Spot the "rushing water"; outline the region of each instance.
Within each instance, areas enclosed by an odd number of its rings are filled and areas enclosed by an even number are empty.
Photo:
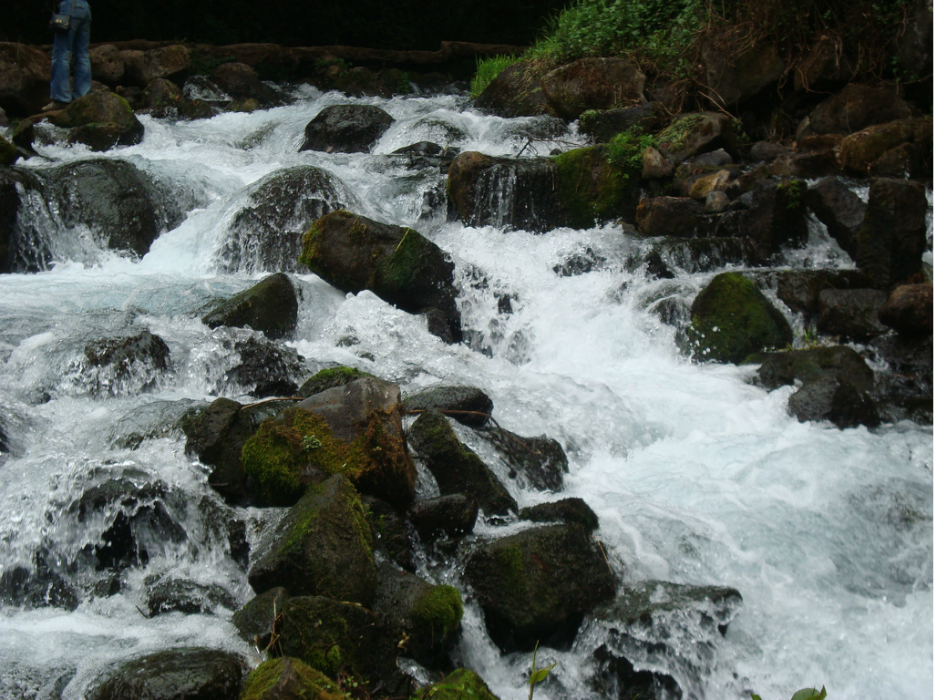
[[[932,697],[932,428],[904,422],[870,431],[800,423],[785,412],[791,388],[767,392],[750,384],[748,368],[692,363],[676,349],[673,329],[661,323],[650,305],[664,296],[692,299],[711,274],[684,275],[676,284],[649,280],[627,263],[639,247],[615,225],[542,234],[469,227],[446,221],[441,172],[385,157],[395,149],[423,140],[491,154],[543,154],[581,141],[573,128],[548,135],[551,125],[539,119],[504,119],[479,115],[462,95],[356,100],[307,88],[292,106],[178,124],[141,117],[147,132],[142,144],[103,155],[128,160],[159,179],[188,213],[181,225],[163,234],[142,261],[131,262],[87,245],[61,245],[62,257],[47,273],[0,275],[0,399],[13,449],[0,465],[0,568],[33,567],[39,550],[54,568],[101,539],[104,521],[80,520],[75,506],[83,493],[112,476],[123,476],[137,487],[160,483],[171,519],[183,524],[184,536],[150,544],[147,566],[128,570],[118,594],[97,593],[85,580],[78,608],[0,608],[0,697],[80,698],[90,679],[120,659],[175,645],[206,645],[240,652],[256,663],[260,656],[237,638],[225,606],[211,614],[142,616],[147,577],[171,571],[204,584],[219,584],[243,604],[253,596],[244,575],[198,513],[203,497],[220,503],[207,485],[205,468],[185,456],[183,435],[156,436],[131,449],[123,438],[190,400],[243,396],[222,378],[232,365],[231,344],[249,331],[206,328],[198,319],[208,303],[252,285],[265,271],[224,273],[224,233],[251,187],[269,173],[298,164],[319,165],[345,182],[358,213],[390,223],[416,227],[455,260],[468,344],[447,345],[428,333],[423,320],[392,308],[371,293],[344,295],[309,273],[293,276],[303,293],[294,348],[311,372],[334,363],[351,365],[399,383],[405,393],[440,384],[478,386],[493,398],[497,423],[524,436],[546,434],[560,441],[571,461],[563,496],[581,496],[600,517],[599,537],[623,579],[731,586],[741,591],[745,602],[723,638],[675,640],[671,646],[700,670],[682,685],[691,697],[725,700],[759,694],[766,700],[787,698],[800,687],[826,685],[832,699]],[[149,390],[92,376],[79,363],[87,341],[143,327],[167,341],[173,365]],[[381,105],[397,120],[370,154],[298,153],[306,123],[326,105],[355,101]],[[502,700],[524,699],[531,654],[502,657],[485,637],[478,610],[468,607],[458,659],[481,673]],[[556,659],[553,682],[536,690],[537,699],[588,698],[586,657],[602,633],[589,625],[569,652],[539,651],[539,666]],[[46,147],[22,166],[38,171],[60,163],[98,157],[82,147]],[[847,259],[817,234],[805,256],[846,266]],[[554,268],[578,256],[596,262],[587,273],[562,277]],[[520,507],[557,497],[532,491],[515,491]],[[241,509],[251,537],[265,513]],[[82,231],[56,231],[62,242],[82,236]],[[80,570],[68,574],[80,583],[93,574]],[[473,284],[479,271],[489,284]]]

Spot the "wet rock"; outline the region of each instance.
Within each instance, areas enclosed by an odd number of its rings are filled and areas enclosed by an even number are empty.
[[[187,614],[213,613],[219,606],[233,611],[238,607],[235,598],[227,591],[217,584],[203,585],[193,581],[171,577],[165,577],[151,584],[148,591],[148,610],[150,617],[171,612],[179,612]]]
[[[824,377],[834,377],[847,381],[860,391],[867,392],[872,390],[875,376],[873,371],[856,351],[846,346],[833,346],[804,350],[794,350],[777,353],[767,353],[762,356],[762,363],[757,372],[758,382],[770,390],[780,386],[793,384],[797,381],[806,383]]]
[[[498,427],[494,427],[481,431],[476,434],[491,444],[497,451],[511,470],[510,477],[516,479],[523,488],[558,491],[563,487],[563,475],[569,472],[567,457],[561,445],[555,440],[545,435],[534,437],[524,437]]]
[[[428,308],[436,308],[444,313],[455,339],[460,337],[460,316],[456,304],[457,290],[453,282],[453,266],[442,250],[413,229],[384,224],[342,210],[330,213],[317,220],[303,239],[303,253],[299,261],[327,282],[344,291],[356,293],[368,289],[385,301],[411,313],[417,313]]]
[[[309,666],[331,677],[345,674],[359,683],[381,681],[388,685],[399,673],[395,665],[398,641],[370,610],[343,600],[309,595],[290,598],[284,604],[281,623],[277,626],[278,636],[277,647],[282,656],[299,659]]]
[[[231,271],[255,272],[261,270],[275,270],[281,272],[299,272],[298,256],[302,253],[302,236],[316,220],[328,213],[346,207],[355,200],[343,182],[327,171],[307,164],[275,171],[252,186],[247,203],[236,215],[230,225],[221,258],[223,267]]]
[[[211,80],[236,101],[256,100],[259,106],[266,108],[285,103],[284,96],[261,81],[255,69],[244,63],[234,62],[220,64],[211,74]]]
[[[826,289],[843,290],[865,288],[871,285],[871,281],[865,274],[855,270],[828,270],[783,270],[765,273],[760,279],[775,289],[777,297],[793,311],[816,315],[820,312],[819,293]]]
[[[688,239],[665,239],[656,244],[645,259],[655,277],[672,277],[679,268],[688,273],[712,271],[729,265],[754,265],[760,260],[758,251],[753,242],[741,238],[719,237]]]
[[[905,144],[910,144],[917,147],[917,151],[922,157],[916,173],[914,166],[909,174],[916,178],[930,178],[932,142],[932,123],[929,117],[894,121],[869,127],[846,137],[840,145],[840,161],[845,170],[856,175],[865,176],[870,172],[874,164],[888,152]]]
[[[880,322],[904,335],[923,335],[932,333],[932,316],[934,316],[934,295],[932,295],[932,284],[920,284],[903,285],[893,289],[885,303],[879,308],[878,315]]]
[[[94,684],[88,694],[89,700],[137,700],[144,697],[153,700],[175,700],[179,698],[198,698],[202,700],[226,700],[239,696],[245,664],[238,656],[223,651],[204,648],[191,647],[163,651],[123,663],[104,680]]]
[[[664,119],[662,103],[656,101],[632,107],[609,109],[602,109],[583,112],[580,116],[580,131],[590,136],[598,143],[607,143],[617,134],[637,126],[648,132],[658,131],[662,124]]]
[[[186,437],[186,453],[197,458],[204,464],[212,467],[207,482],[230,503],[242,504],[248,502],[245,476],[241,459],[241,452],[246,440],[256,432],[264,419],[273,417],[283,410],[294,406],[294,401],[264,402],[249,406],[244,406],[235,401],[225,398],[218,398],[205,409],[198,409],[183,417],[181,424]]]
[[[142,257],[149,251],[153,242],[160,234],[181,222],[182,214],[179,208],[160,184],[128,162],[114,159],[95,159],[71,163],[52,169],[46,176],[51,195],[57,201],[63,226],[70,228],[86,226],[100,245],[133,257]]]
[[[653,237],[657,236],[686,237],[695,237],[698,233],[699,218],[703,212],[702,206],[692,198],[678,197],[656,197],[642,199],[636,210],[636,223],[642,235]]]
[[[123,80],[126,68],[124,60],[119,49],[114,44],[102,44],[90,48],[89,52],[92,74],[95,80],[100,81],[113,89]]]
[[[289,512],[276,528],[275,535],[258,554],[256,562],[251,568],[248,577],[251,587],[260,594],[277,587],[284,587],[297,596],[320,594],[332,596],[338,600],[370,605],[376,590],[376,574],[370,532],[358,495],[348,479],[336,474],[318,486],[310,488],[306,494]]]
[[[378,566],[378,584],[373,606],[373,610],[385,626],[393,631],[393,637],[405,640],[401,653],[423,665],[432,668],[444,667],[450,663],[447,658],[459,637],[463,608],[460,593],[451,585],[433,585],[413,574],[398,570],[388,562]]]
[[[638,202],[640,185],[639,171],[628,170],[613,164],[604,145],[585,148],[573,149],[554,157],[556,177],[554,191],[559,210],[558,224],[580,229],[619,219],[632,220]]]
[[[49,556],[38,551],[33,558],[33,567],[19,566],[7,567],[0,576],[0,600],[4,605],[28,609],[46,607],[52,607],[75,611],[80,602],[80,591],[61,573],[48,564]]]
[[[805,197],[808,206],[815,215],[827,228],[828,232],[851,257],[855,256],[858,250],[857,235],[865,217],[866,205],[858,195],[854,192],[838,177],[826,177],[808,188]]]
[[[407,515],[423,542],[429,543],[440,537],[455,538],[470,534],[473,530],[478,515],[479,505],[475,497],[468,494],[451,494],[415,501]]]
[[[173,80],[183,79],[191,67],[191,57],[187,48],[181,45],[172,45],[145,51],[139,50],[122,50],[119,55],[124,65],[124,70],[126,78],[137,86],[143,88],[155,79],[164,78]]]
[[[533,63],[518,62],[505,68],[484,90],[475,100],[476,106],[486,112],[507,118],[544,115],[557,116],[555,110],[545,98],[540,83],[542,76],[549,70]]]
[[[115,396],[152,389],[159,379],[170,367],[170,348],[160,337],[145,330],[135,335],[104,339],[89,343],[84,349],[84,357],[70,366],[69,378],[79,389],[88,391],[95,395],[110,395]]]
[[[300,376],[304,368],[304,363],[293,348],[280,346],[261,338],[252,337],[240,342],[236,342],[233,349],[239,358],[239,363],[232,367],[224,376],[225,381],[243,388],[251,395],[257,398],[276,397],[295,397],[298,387],[293,378]]]
[[[886,289],[899,282],[905,282],[922,271],[922,256],[928,246],[926,219],[928,208],[924,187],[920,183],[884,178],[877,178],[870,181],[869,200],[864,221],[857,234],[858,251],[855,257],[858,268],[870,276],[877,288]]]
[[[450,387],[438,387],[422,391],[405,398],[403,406],[407,413],[419,412],[429,409],[437,409],[462,424],[474,428],[483,428],[488,424],[493,408],[493,403],[489,396],[476,387],[456,386]]]
[[[249,602],[234,613],[231,620],[242,638],[259,649],[264,650],[270,646],[278,619],[284,608],[285,601],[290,597],[288,591],[281,587],[276,587],[257,595]]]
[[[815,134],[837,134],[848,135],[878,124],[917,117],[916,110],[909,103],[897,96],[893,89],[884,87],[874,87],[866,84],[850,83],[838,93],[818,105],[809,116],[809,131]]]
[[[366,377],[372,377],[373,375],[358,369],[344,366],[322,369],[305,382],[298,390],[296,395],[305,398],[309,397],[332,388],[344,386],[358,379]]]
[[[555,502],[543,503],[521,509],[518,514],[519,519],[542,523],[547,522],[554,522],[573,523],[581,526],[589,533],[599,528],[598,518],[591,508],[581,498],[567,498]]]
[[[570,645],[584,616],[599,604],[613,598],[616,586],[615,578],[599,548],[582,527],[575,525],[555,525],[539,527],[481,544],[466,558],[464,574],[483,610],[487,629],[492,639],[503,651],[531,650],[538,644],[560,648]]]
[[[751,354],[770,348],[782,347],[792,342],[793,334],[787,321],[749,279],[740,274],[731,272],[718,274],[696,298],[691,307],[691,324],[686,330],[687,347],[697,359],[739,363]]]
[[[559,116],[567,120],[577,119],[583,112],[593,109],[607,109],[629,103],[640,103],[646,101],[643,92],[645,77],[636,64],[622,58],[583,58],[568,64],[562,65],[544,75],[540,82],[543,95]]]
[[[888,365],[888,371],[878,372],[875,390],[872,394],[883,420],[894,423],[904,419],[912,420],[922,425],[931,425],[934,411],[932,400],[932,356],[932,340],[930,335],[908,335],[891,332],[874,339],[870,345],[879,358]]]
[[[240,700],[304,700],[308,698],[315,698],[337,700],[344,700],[349,697],[332,681],[324,674],[310,667],[298,659],[288,658],[280,658],[267,660],[249,674],[244,683],[244,689]]]
[[[305,128],[305,139],[299,151],[311,150],[348,153],[359,152],[368,152],[395,120],[381,108],[371,105],[333,105],[324,108]]]
[[[463,698],[470,698],[474,700],[498,700],[481,677],[471,670],[462,668],[450,673],[442,680],[417,690],[413,696],[419,700],[428,700],[432,698],[438,698],[438,700],[459,700]]]
[[[549,230],[560,224],[559,203],[554,198],[555,166],[552,160],[547,158],[520,159],[491,157],[475,152],[464,152],[452,161],[448,171],[448,196],[458,216],[469,226],[493,226],[538,232]]]
[[[486,515],[505,515],[509,512],[518,510],[517,504],[503,484],[482,460],[471,450],[461,443],[443,415],[435,410],[429,410],[419,416],[409,430],[409,442],[418,456],[437,481],[441,495],[468,494],[475,498]]]
[[[588,246],[581,251],[573,253],[552,268],[555,273],[563,277],[568,277],[581,275],[601,268],[607,263],[607,259]]]
[[[684,115],[676,119],[665,129],[657,135],[658,149],[661,154],[676,163],[680,163],[697,155],[722,148],[731,154],[737,154],[737,144],[730,118],[723,114],[711,112],[701,112]]]
[[[833,377],[825,377],[807,383],[788,399],[789,412],[801,422],[827,420],[842,429],[863,425],[869,427],[879,426],[880,420],[876,406],[868,394],[860,391],[847,381]]]
[[[108,91],[96,91],[75,100],[62,111],[51,113],[48,119],[57,126],[69,129],[68,142],[85,144],[93,151],[106,151],[118,146],[132,146],[141,142],[144,134],[144,128],[125,99]]]
[[[414,535],[411,524],[387,502],[369,495],[362,495],[361,499],[371,531],[377,556],[391,561],[405,571],[414,572],[416,568],[417,555],[414,545]]]
[[[664,673],[645,670],[637,670],[625,656],[608,645],[602,645],[593,652],[596,669],[588,684],[603,697],[615,698],[619,700],[681,700],[683,692],[673,677]]]
[[[784,247],[802,247],[806,242],[808,237],[805,200],[808,185],[802,180],[782,180],[762,179],[755,181],[750,192],[744,196],[749,198],[749,208],[732,208],[719,219],[715,235],[747,238],[755,245],[761,265],[776,256]]]
[[[887,298],[885,293],[874,289],[855,289],[847,290],[825,289],[819,293],[819,312],[817,327],[823,333],[863,342],[886,331],[886,327],[881,324],[878,313]]]
[[[297,322],[298,301],[296,290],[289,276],[284,273],[276,273],[267,277],[252,287],[232,297],[219,305],[200,320],[212,329],[221,326],[248,327],[264,333],[268,338],[282,338],[290,336],[294,332]]]
[[[198,504],[198,511],[204,526],[205,533],[219,550],[227,552],[232,560],[245,572],[248,567],[251,547],[247,539],[246,523],[239,517],[234,509],[216,500],[213,496],[205,495]]]

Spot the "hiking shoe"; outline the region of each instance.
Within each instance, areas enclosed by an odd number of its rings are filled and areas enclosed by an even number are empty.
[[[68,103],[60,102],[53,99],[49,104],[45,105],[42,109],[43,112],[58,111],[64,109],[68,106]]]

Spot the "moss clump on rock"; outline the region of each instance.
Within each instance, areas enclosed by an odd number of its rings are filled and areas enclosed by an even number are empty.
[[[339,689],[337,685],[322,673],[297,659],[287,658],[279,658],[266,661],[248,675],[240,700],[277,700],[281,698],[291,698],[305,700],[347,700],[348,696]]]
[[[322,369],[314,375],[303,384],[297,392],[298,396],[308,397],[332,388],[346,385],[360,378],[373,376],[365,371],[345,366]]]
[[[468,669],[458,669],[447,676],[441,681],[425,687],[417,691],[414,697],[420,700],[498,700],[480,676]]]
[[[614,166],[610,159],[606,145],[571,150],[554,158],[557,174],[556,190],[562,211],[563,224],[575,228],[589,228],[596,224],[634,212],[639,178],[626,167]]]
[[[751,354],[767,349],[784,347],[792,342],[793,334],[787,321],[750,280],[738,273],[723,273],[716,276],[694,301],[691,310],[691,325],[686,329],[687,349],[700,359],[726,362],[741,363]]]
[[[463,605],[460,594],[455,587],[447,585],[438,585],[430,588],[423,592],[415,602],[411,612],[411,616],[414,623],[421,627],[430,629],[435,635],[445,636],[459,625],[463,616]]]

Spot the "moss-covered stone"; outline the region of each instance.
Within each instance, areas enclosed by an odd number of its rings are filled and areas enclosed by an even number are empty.
[[[681,162],[700,153],[722,147],[732,154],[737,154],[737,144],[730,120],[726,115],[711,112],[690,113],[673,120],[671,124],[657,135],[658,150],[668,158],[676,162]]]
[[[498,700],[480,676],[468,669],[459,669],[446,676],[443,680],[418,690],[414,696],[419,700]]]
[[[279,524],[273,538],[260,553],[248,576],[250,584],[258,594],[281,585],[296,595],[328,595],[338,599],[369,605],[377,585],[371,532],[357,492],[344,476],[335,475],[319,485],[310,487],[308,491]]]
[[[447,585],[438,585],[430,588],[422,593],[417,599],[411,610],[411,616],[416,625],[427,629],[440,636],[445,636],[460,625],[463,614],[463,606],[460,594],[455,587]]]
[[[295,289],[288,275],[280,272],[269,276],[246,290],[221,303],[202,318],[202,322],[211,328],[220,326],[249,327],[262,332],[269,338],[279,338],[286,337],[294,331],[297,323],[298,301]]]
[[[298,659],[288,658],[278,658],[266,661],[249,674],[245,682],[240,700],[348,700],[349,696],[341,691],[333,681],[322,673]]]
[[[554,158],[557,178],[556,191],[562,213],[562,224],[575,228],[589,228],[598,223],[633,214],[637,201],[639,177],[623,168],[615,166],[610,162],[606,145],[600,145],[591,147],[571,150]]]
[[[346,385],[357,379],[374,376],[365,371],[345,366],[320,370],[303,384],[297,392],[297,396],[308,397],[332,388]]]
[[[721,273],[698,295],[691,307],[692,323],[686,330],[687,348],[698,359],[738,363],[753,353],[772,348],[780,348],[792,343],[793,334],[787,321],[749,279],[738,273]]]
[[[69,104],[67,108],[51,116],[50,120],[58,126],[72,129],[68,140],[73,143],[84,143],[95,151],[105,151],[118,145],[127,146],[141,143],[144,133],[144,128],[135,115],[128,102],[122,97],[108,91],[96,91],[78,99]]]

